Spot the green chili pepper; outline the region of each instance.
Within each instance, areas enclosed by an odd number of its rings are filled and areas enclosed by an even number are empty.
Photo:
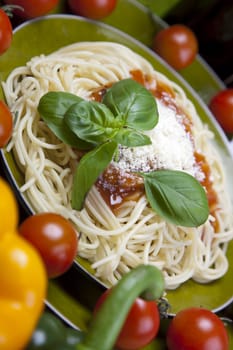
[[[94,317],[86,334],[78,330],[74,330],[67,327],[51,313],[45,312],[42,316],[27,348],[27,350],[82,350],[112,350],[126,318],[132,305],[137,297],[139,296],[147,300],[157,300],[162,296],[164,289],[164,280],[161,271],[155,267],[148,265],[140,265],[124,275],[120,281],[112,288],[111,292]]]
[[[113,287],[111,292],[93,319],[89,329],[83,341],[76,346],[76,350],[111,350],[113,347],[119,334],[130,309],[135,299],[139,296],[147,300],[156,300],[162,296],[164,289],[164,280],[160,271],[155,267],[148,265],[141,265],[131,270],[128,274],[124,275],[117,285]]]

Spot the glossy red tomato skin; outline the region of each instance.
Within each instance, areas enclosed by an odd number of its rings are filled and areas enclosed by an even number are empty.
[[[1,148],[5,147],[9,140],[12,134],[13,128],[13,120],[12,115],[9,109],[3,101],[0,101],[0,148]]]
[[[193,31],[186,26],[180,24],[176,24],[168,27],[160,31],[154,38],[152,49],[159,55],[169,64],[176,70],[180,70],[188,66],[192,63],[196,56],[198,52],[198,41]]]
[[[156,336],[158,332],[160,324],[160,316],[158,308],[156,302],[152,301],[147,301],[137,297],[129,313],[122,329],[117,340],[116,345],[117,349],[122,350],[137,350],[145,346],[151,342]],[[111,289],[107,289],[101,296],[97,302],[94,309],[94,313],[99,309],[101,305],[107,297],[110,292],[111,294]]]
[[[209,107],[218,122],[226,133],[233,133],[233,88],[228,88],[230,89],[225,89],[221,91],[212,98],[210,102]]]
[[[59,214],[49,213],[43,213],[30,216],[23,221],[19,227],[19,233],[33,245],[39,252],[46,266],[48,277],[51,278],[57,277],[65,272],[70,268],[77,253],[78,244],[78,240],[76,232],[74,228],[70,222]]]
[[[12,26],[9,18],[5,12],[1,9],[0,10],[0,55],[4,53],[10,47],[12,40]]]
[[[5,3],[11,5],[16,5],[20,6],[24,10],[18,10],[18,9],[15,11],[20,17],[27,18],[27,19],[45,15],[46,14],[52,10],[58,5],[59,1],[60,0],[9,0],[5,0]]]
[[[173,319],[169,325],[166,338],[168,350],[229,350],[229,341],[226,328],[221,320],[215,314],[208,310],[194,307],[180,311]]]
[[[78,15],[92,19],[97,19],[95,20],[101,19],[111,14],[115,8],[117,4],[117,0],[68,0],[68,3],[70,8],[73,13]]]

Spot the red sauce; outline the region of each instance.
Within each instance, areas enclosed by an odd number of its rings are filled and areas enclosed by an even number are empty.
[[[134,70],[130,72],[132,79],[136,81],[144,86],[149,90],[151,91],[153,95],[154,95],[160,99],[166,98],[168,95],[170,100],[171,99],[175,97],[174,91],[168,86],[156,80],[152,77],[144,74],[139,70]]]
[[[142,177],[141,177],[136,174],[128,172],[125,172],[111,165],[103,172],[99,178],[96,183],[97,188],[108,205],[114,210],[120,207],[124,201],[134,200],[138,200],[144,192],[144,185]]]
[[[212,224],[215,230],[215,232],[218,232],[219,228],[219,224],[216,218],[216,217],[215,213],[217,208],[218,198],[216,192],[213,187],[213,183],[211,180],[211,171],[209,166],[205,158],[202,154],[195,152],[195,154],[194,154],[196,162],[201,170],[204,174],[205,176],[203,181],[201,181],[202,186],[206,189],[209,208],[210,214],[214,216],[216,220]]]
[[[91,99],[97,102],[101,102],[105,93],[106,93],[107,87],[100,87],[102,88],[98,88],[92,92],[91,97]]]

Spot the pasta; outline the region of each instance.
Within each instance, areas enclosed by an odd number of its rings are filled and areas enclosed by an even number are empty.
[[[233,237],[232,207],[225,184],[224,170],[211,142],[212,134],[199,118],[193,105],[179,86],[154,69],[149,62],[125,46],[109,42],[82,42],[65,47],[47,56],[43,55],[31,59],[25,66],[14,69],[3,85],[6,100],[15,116],[15,126],[12,138],[6,150],[12,151],[19,167],[25,175],[25,182],[21,189],[26,195],[35,212],[50,211],[59,213],[72,221],[80,234],[79,255],[89,261],[99,279],[108,286],[115,284],[128,270],[139,264],[152,264],[163,270],[167,289],[173,289],[191,278],[201,283],[205,283],[219,278],[225,274],[228,268],[228,262],[226,256],[227,244]],[[109,205],[101,192],[101,179],[91,190],[86,199],[84,209],[79,212],[71,208],[70,199],[74,172],[79,160],[76,152],[69,146],[59,141],[40,117],[37,108],[40,99],[47,91],[67,91],[87,99],[98,99],[102,89],[124,78],[132,78],[138,80],[154,93],[158,104],[160,118],[158,126],[150,134],[154,143],[148,148],[141,148],[137,151],[121,147],[119,163],[114,165],[124,171],[137,171],[143,167],[148,171],[152,168],[171,168],[186,171],[197,178],[215,198],[208,220],[202,225],[196,228],[179,227],[167,222],[151,209],[144,194],[129,197],[116,207]],[[206,166],[210,173],[205,172]]]

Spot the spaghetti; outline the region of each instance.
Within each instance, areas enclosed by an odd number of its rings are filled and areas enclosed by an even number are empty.
[[[191,278],[201,283],[205,283],[219,278],[224,275],[228,267],[226,255],[227,244],[233,237],[232,207],[227,193],[222,165],[211,143],[212,134],[199,118],[193,105],[179,86],[154,69],[148,61],[125,46],[109,42],[82,42],[65,47],[47,56],[42,55],[31,59],[25,66],[14,69],[3,84],[6,100],[16,118],[14,132],[6,151],[12,151],[19,167],[25,175],[25,182],[21,189],[26,195],[35,212],[49,211],[59,213],[72,221],[80,234],[79,255],[90,262],[97,277],[107,285],[113,285],[130,269],[140,264],[152,264],[163,270],[167,289],[173,289]],[[112,162],[111,166],[102,174],[87,196],[84,209],[79,212],[72,209],[70,202],[74,171],[79,161],[79,155],[70,147],[60,142],[41,119],[37,109],[40,98],[49,91],[68,91],[86,99],[100,101],[107,87],[124,78],[131,78],[143,84],[157,99],[159,114],[159,122],[155,129],[149,132],[153,145],[129,149],[120,146],[118,162]],[[143,170],[149,171],[164,168],[186,171],[196,177],[206,189],[210,210],[209,218],[204,224],[196,228],[179,227],[167,222],[151,209],[144,194],[143,185],[131,176],[134,171]]]

